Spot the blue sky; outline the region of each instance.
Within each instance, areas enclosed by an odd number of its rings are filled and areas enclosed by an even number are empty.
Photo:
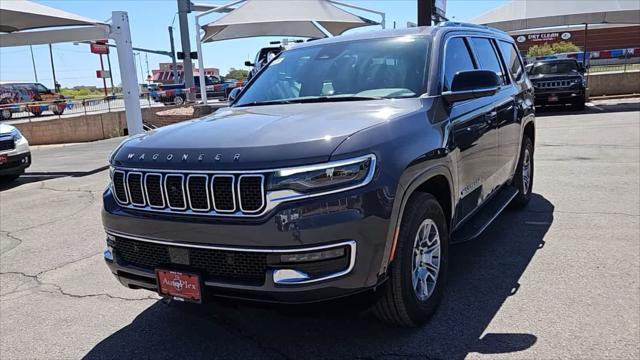
[[[129,12],[133,44],[138,47],[154,49],[169,50],[169,44],[167,27],[172,24],[177,8],[176,0],[36,0],[42,4],[98,20],[104,21],[111,17],[111,11],[117,10]],[[100,68],[98,56],[90,53],[88,45],[82,44],[61,43],[53,45],[53,49],[57,80],[64,88],[79,85],[89,85],[102,86],[101,80],[95,78],[95,71]],[[218,67],[223,75],[232,67],[242,68],[245,60],[252,59],[259,48],[268,45],[269,41],[280,39],[264,37],[260,38],[231,40],[205,44],[203,47],[205,67]],[[29,47],[18,47],[0,48],[0,81],[34,81],[34,76]],[[388,28],[392,27],[395,20],[398,28],[405,28],[407,21],[416,22],[416,0],[342,0],[345,2],[386,12]],[[447,17],[455,21],[465,21],[506,2],[506,0],[447,0]],[[53,83],[48,45],[38,45],[33,48],[39,82],[51,88]],[[156,69],[159,62],[170,62],[168,57],[148,54],[149,71]],[[114,83],[120,83],[116,54],[112,51],[111,58],[114,74]],[[191,15],[189,26],[192,40],[192,50],[195,52],[194,21]],[[197,0],[197,3],[223,4],[227,1]],[[142,54],[142,68],[145,78],[147,69],[145,55]],[[179,33],[175,30],[176,48],[180,49]],[[203,19],[211,22],[221,15],[213,15]],[[373,30],[380,27],[369,27],[359,31]],[[376,20],[374,16],[358,13]],[[174,25],[178,29],[177,16]],[[139,74],[139,82],[144,78]],[[138,73],[141,67],[137,64]]]

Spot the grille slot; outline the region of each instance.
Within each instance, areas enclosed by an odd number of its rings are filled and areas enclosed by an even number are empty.
[[[209,193],[207,184],[208,180],[208,176],[204,175],[189,175],[187,178],[187,193],[189,200],[189,204],[192,210],[197,211],[209,211],[210,209]]]
[[[189,266],[195,270],[203,273],[205,279],[220,280],[243,281],[263,284],[267,269],[267,253],[206,249],[189,249]],[[129,238],[116,237],[115,250],[119,260],[123,260],[128,264],[147,269],[154,270],[159,267],[172,264],[169,249],[174,248],[187,249],[183,247],[176,247],[128,239]]]
[[[187,210],[186,201],[184,189],[184,176],[180,174],[169,174],[165,176],[165,191],[167,199],[168,205],[171,209],[176,210]]]
[[[541,81],[536,83],[535,86],[539,88],[548,88],[563,87],[567,87],[571,86],[572,82],[572,80],[558,80],[556,81]]]
[[[12,137],[11,139],[1,140],[0,141],[0,151],[11,150],[15,148],[15,143]]]
[[[113,172],[113,177],[112,181],[114,189],[114,194],[117,201],[124,204],[128,204],[128,197],[124,179],[126,174],[122,171],[117,170]]]
[[[240,207],[241,211],[246,212],[257,212],[261,210],[264,204],[263,200],[264,198],[263,188],[264,176],[260,175],[241,175],[239,178],[238,190]]]
[[[145,187],[147,200],[150,206],[156,208],[165,208],[165,203],[164,196],[162,186],[162,175],[160,174],[150,173],[145,175]]]
[[[138,172],[129,172],[127,175],[127,186],[129,198],[132,204],[138,206],[145,206],[145,201],[143,189],[142,178],[142,174]]]
[[[231,175],[214,175],[212,179],[212,189],[214,209],[218,212],[232,212],[236,210],[235,201],[234,183],[236,179]]]

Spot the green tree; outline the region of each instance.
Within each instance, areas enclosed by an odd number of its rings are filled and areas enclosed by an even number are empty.
[[[244,80],[247,78],[249,72],[247,70],[241,69],[230,68],[228,72],[225,76],[225,78],[229,79]]]
[[[580,48],[574,44],[570,42],[561,41],[556,43],[545,43],[541,45],[535,45],[529,48],[528,53],[529,56],[543,56],[564,53],[579,52]]]

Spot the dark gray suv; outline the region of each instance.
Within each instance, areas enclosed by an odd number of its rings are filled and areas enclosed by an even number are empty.
[[[512,39],[504,33],[476,25],[448,23],[440,26],[348,35],[301,44],[280,54],[257,74],[230,106],[207,117],[170,126],[128,139],[115,150],[111,159],[111,184],[104,194],[103,223],[107,233],[106,264],[124,286],[155,291],[169,298],[199,302],[218,297],[226,297],[285,303],[315,302],[365,292],[375,299],[374,310],[382,320],[405,326],[416,326],[426,321],[440,302],[446,281],[449,244],[476,238],[508,204],[525,206],[532,190],[535,131],[532,87]]]

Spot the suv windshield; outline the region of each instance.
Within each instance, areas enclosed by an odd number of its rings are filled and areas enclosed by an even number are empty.
[[[250,85],[236,102],[235,106],[261,105],[296,102],[338,101],[409,97],[418,96],[425,92],[425,72],[429,41],[425,36],[405,36],[393,38],[363,40],[316,45],[287,51],[271,62],[268,66]]]
[[[548,74],[566,74],[577,73],[578,69],[577,62],[573,61],[561,61],[559,62],[544,63],[542,64],[536,65],[532,68],[530,73],[531,75]]]

